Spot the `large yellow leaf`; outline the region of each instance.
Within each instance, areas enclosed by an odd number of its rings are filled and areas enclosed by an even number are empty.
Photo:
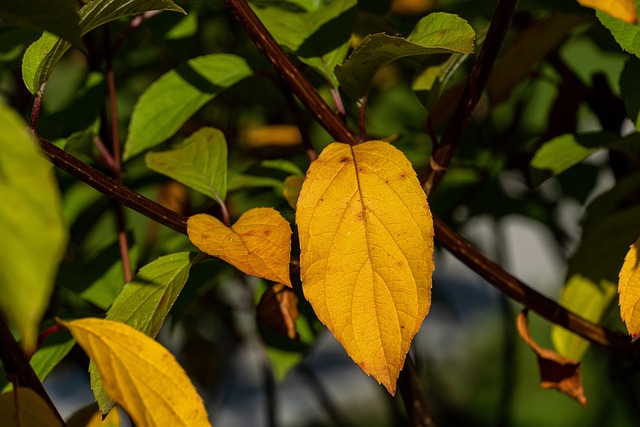
[[[192,243],[204,252],[227,262],[247,274],[260,277],[291,286],[289,271],[291,229],[289,223],[275,210],[271,208],[254,208],[241,215],[237,222],[230,228],[217,219],[207,214],[198,214],[189,218],[187,222],[187,232]]]
[[[391,394],[395,394],[396,382],[411,343],[430,307],[433,265],[433,224],[426,198],[410,163],[401,152],[386,142],[370,141],[352,147],[342,143],[331,143],[310,167],[298,200],[296,216],[301,246],[301,274],[304,293],[321,321],[331,330],[350,356],[363,370],[384,385]]]
[[[129,415],[137,427],[150,426],[210,426],[207,414],[202,401],[183,369],[169,352],[157,342],[143,333],[123,323],[93,318],[87,318],[68,322],[59,322],[69,329],[78,343],[96,364],[108,393]]]
[[[629,332],[635,341],[640,335],[640,258],[638,254],[638,250],[640,245],[640,239],[638,239],[630,248],[626,256],[619,275],[619,283],[618,287],[621,318],[625,323]]]
[[[637,22],[637,12],[635,0],[578,0],[577,2],[583,6],[595,9],[603,12],[613,17],[635,25]]]

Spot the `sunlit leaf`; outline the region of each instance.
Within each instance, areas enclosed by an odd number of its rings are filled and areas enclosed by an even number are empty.
[[[431,300],[431,278],[433,270],[433,224],[426,198],[410,163],[401,152],[386,142],[370,141],[352,147],[342,143],[331,143],[310,167],[297,203],[296,220],[299,230],[301,253],[300,267],[304,293],[319,318],[333,333],[353,360],[367,373],[383,384],[391,394],[395,393],[396,381],[411,343],[429,309]]]
[[[23,427],[27,426],[50,427],[62,427],[62,424],[49,405],[37,394],[29,388],[23,387],[19,387],[18,389],[7,392],[0,395],[0,424],[4,427]]]
[[[202,401],[185,372],[172,355],[156,341],[146,335],[123,323],[93,318],[87,318],[68,322],[59,322],[69,329],[78,343],[94,362],[101,373],[108,393],[128,414],[137,426],[209,426],[208,417]]]
[[[635,0],[576,0],[583,6],[595,9],[613,17],[631,24],[637,24],[637,9]]]
[[[76,3],[72,0],[31,0],[27,2],[20,0],[4,0],[0,2],[0,20],[2,20],[4,25],[19,26],[52,33],[64,39],[72,44],[79,49],[84,49],[80,34],[79,27],[79,18],[76,8]]]
[[[526,311],[520,313],[517,320],[517,329],[520,336],[523,340],[534,352],[537,356],[540,370],[541,386],[544,390],[554,388],[579,402],[582,406],[586,406],[587,402],[582,383],[579,361],[569,359],[558,354],[549,349],[541,347],[532,337],[529,330]]]
[[[184,286],[189,276],[189,271],[195,255],[186,251],[161,257],[142,267],[133,280],[126,284],[107,313],[106,319],[121,322],[133,327],[151,337],[155,337]],[[95,368],[95,364],[91,363],[89,368],[90,374],[91,386],[102,413],[108,413],[113,406],[113,402],[105,390],[99,372]]]
[[[227,144],[223,133],[217,129],[206,127],[200,129],[171,150],[147,153],[145,159],[147,166],[151,169],[168,176],[218,201],[224,201],[226,197],[227,185]]]
[[[21,335],[23,348],[30,354],[35,349],[39,324],[48,305],[58,267],[66,246],[67,233],[62,214],[59,192],[51,167],[42,157],[32,135],[24,122],[13,110],[0,103],[0,121],[2,128],[0,135],[0,192],[2,199],[0,206],[0,278],[0,310],[5,318]]]
[[[624,50],[640,58],[640,28],[637,24],[626,22],[601,11],[597,11],[596,15],[603,25],[610,30],[616,41]],[[636,11],[640,4],[640,0],[635,0]]]
[[[93,0],[81,8],[79,12],[80,17],[79,24],[80,34],[84,35],[90,31],[106,23],[126,16],[137,15],[150,10],[167,10],[185,13],[184,10],[170,0]],[[22,76],[27,89],[34,94],[39,91],[42,84],[46,82],[57,63],[67,50],[71,47],[70,43],[50,33],[44,33],[41,38],[29,46],[23,57],[22,68]]]
[[[212,54],[195,58],[163,75],[144,91],[138,100],[133,111],[123,155],[126,160],[163,142],[177,132],[186,121],[204,105],[224,90],[254,73],[245,60],[239,56],[224,54]]]
[[[624,260],[619,276],[618,292],[619,294],[620,314],[622,319],[625,323],[628,331],[634,340],[640,335],[640,258],[638,255],[638,248],[640,245],[640,240],[637,240],[630,248]]]
[[[300,10],[296,11],[284,9],[281,4],[273,3],[253,7],[256,14],[279,44],[297,55],[300,60],[313,68],[335,86],[339,86],[333,70],[335,66],[343,61],[348,51],[351,34],[357,11],[357,0],[336,0],[311,11]]]
[[[192,243],[205,253],[220,258],[247,274],[265,278],[269,280],[291,286],[289,270],[291,243],[291,229],[289,223],[275,210],[271,208],[254,208],[244,213],[231,228],[225,226],[222,222],[207,214],[200,214],[190,217],[187,222],[187,232]]]
[[[283,284],[277,283],[267,289],[263,294],[256,308],[257,317],[278,332],[293,340],[297,339],[298,335],[295,326],[298,315],[298,299],[293,290]]]
[[[392,36],[381,33],[366,36],[351,54],[345,63],[336,67],[335,72],[337,77],[346,93],[353,99],[357,100],[366,94],[373,79],[379,68],[392,61],[409,56],[456,52],[465,53],[472,53],[475,34],[468,22],[455,15],[444,13],[432,13],[421,19],[407,38]]]

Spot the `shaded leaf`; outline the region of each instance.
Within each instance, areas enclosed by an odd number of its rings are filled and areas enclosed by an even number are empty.
[[[224,90],[254,73],[244,59],[238,56],[226,54],[211,54],[192,59],[177,68],[166,73],[145,90],[136,103],[129,126],[128,135],[122,159],[126,160],[163,142],[177,132],[184,123],[204,105]]]
[[[631,24],[637,24],[637,9],[635,0],[576,0],[583,6],[595,9],[613,17]]]
[[[636,129],[640,130],[640,94],[637,89],[637,76],[640,75],[640,60],[637,58],[629,57],[620,76],[620,92],[624,102],[629,119],[635,124]]]
[[[265,278],[272,281],[286,284],[291,287],[289,269],[291,242],[291,229],[288,222],[275,210],[271,208],[254,208],[244,213],[232,227],[228,227],[212,216],[205,214],[198,214],[190,217],[187,222],[187,232],[192,243],[204,252],[227,262],[247,274]]]
[[[638,25],[630,23],[624,21],[613,17],[603,12],[597,11],[596,15],[603,25],[610,30],[616,41],[620,45],[622,49],[636,56],[640,57],[640,28]],[[640,4],[640,0],[635,0],[636,11]]]
[[[466,21],[458,16],[445,13],[432,13],[421,19],[407,38],[391,36],[381,33],[366,36],[351,54],[345,63],[336,67],[335,73],[347,95],[356,100],[366,95],[373,79],[379,68],[390,62],[401,58],[410,56],[457,52],[464,53],[469,53],[473,52],[474,31]]]
[[[336,65],[341,63],[347,55],[351,34],[357,11],[357,0],[336,0],[311,11],[295,11],[287,10],[281,7],[274,7],[272,3],[267,7],[253,7],[255,13],[274,37],[278,43],[291,51],[303,62],[312,67],[329,81],[335,88],[339,84],[333,71]]]
[[[295,210],[297,202],[305,177],[297,175],[291,175],[286,178],[284,182],[285,189],[284,187],[283,195],[287,201],[290,206]]]
[[[102,415],[95,403],[92,403],[76,411],[66,422],[67,427],[120,427],[121,423],[119,411],[111,411],[105,418],[103,422]]]
[[[39,380],[44,381],[52,371],[64,358],[74,346],[75,342],[71,336],[67,331],[59,331],[48,336],[38,347],[38,349],[29,361]],[[6,377],[4,372],[0,372],[0,394],[12,389],[12,385]]]
[[[299,230],[301,253],[301,275],[304,293],[318,317],[333,333],[352,359],[367,373],[383,384],[391,394],[395,393],[396,381],[411,343],[429,309],[431,300],[431,278],[433,270],[433,224],[426,198],[411,165],[402,152],[383,141],[370,141],[352,147],[342,143],[331,143],[310,166],[297,203],[296,220]]]
[[[224,201],[226,197],[227,175],[227,144],[224,135],[220,130],[208,127],[204,127],[195,132],[181,143],[171,150],[147,153],[145,160],[148,167],[153,170],[168,176],[220,202]]]
[[[560,299],[562,306],[579,314],[586,319],[597,323],[601,322],[616,294],[614,284],[606,279],[596,282],[589,278],[575,273],[567,281],[563,289]],[[589,347],[589,341],[557,325],[553,325],[551,331],[551,340],[555,349],[562,355],[573,360],[581,360]]]
[[[618,292],[619,296],[620,314],[633,340],[636,340],[640,334],[640,294],[640,258],[638,255],[638,248],[640,244],[640,240],[637,240],[630,248],[624,260],[619,276]]]
[[[125,16],[137,15],[152,10],[167,10],[185,13],[184,10],[170,0],[93,0],[81,8],[79,12],[79,24],[80,34],[84,35],[90,31],[104,24]],[[23,57],[22,68],[22,76],[27,89],[33,94],[39,91],[42,84],[46,82],[57,63],[67,50],[71,47],[70,43],[50,33],[44,33],[41,38],[29,46]]]
[[[541,386],[544,390],[554,388],[572,398],[582,405],[586,407],[587,402],[582,383],[580,369],[580,362],[569,359],[558,354],[549,349],[544,348],[537,344],[531,336],[528,325],[526,310],[519,314],[517,321],[517,329],[520,336],[523,340],[534,352],[537,356],[540,370]]]
[[[172,355],[155,340],[127,325],[118,322],[93,318],[86,318],[69,322],[58,321],[70,330],[77,342],[96,364],[103,377],[105,386],[109,394],[129,415],[137,426],[169,425],[174,426],[209,426],[208,417],[202,401],[185,372]]]
[[[196,255],[188,252],[181,252],[161,257],[144,266],[132,280],[126,284],[107,313],[106,319],[124,323],[140,331],[153,338],[157,335],[169,312],[184,286],[189,276],[189,271]],[[89,367],[91,388],[102,413],[108,413],[113,406],[113,402],[104,388],[103,382],[93,362]]]
[[[35,350],[39,324],[48,305],[59,263],[66,247],[67,233],[62,213],[59,192],[51,166],[42,158],[37,145],[23,120],[10,108],[0,103],[0,121],[2,128],[0,135],[0,192],[2,199],[0,206],[0,272],[0,310],[9,324],[19,332],[22,338],[22,345],[28,354]]]
[[[20,427],[27,426],[50,427],[62,427],[62,424],[49,405],[37,394],[29,388],[24,387],[20,387],[16,390],[0,394],[0,424],[4,427]]]
[[[78,49],[84,50],[79,28],[79,18],[76,8],[76,2],[73,0],[31,0],[27,2],[23,0],[3,0],[0,4],[0,20],[5,25],[24,27],[43,31],[47,31],[60,37],[70,43]]]
[[[296,322],[298,315],[298,298],[292,290],[281,283],[277,283],[267,289],[263,294],[256,308],[257,315],[259,319],[272,328],[292,340],[298,340],[298,335],[296,328]]]

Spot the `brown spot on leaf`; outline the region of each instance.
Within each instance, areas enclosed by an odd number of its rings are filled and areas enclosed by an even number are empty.
[[[349,160],[349,157],[343,157],[338,161],[341,163],[345,163],[349,162],[350,158]]]

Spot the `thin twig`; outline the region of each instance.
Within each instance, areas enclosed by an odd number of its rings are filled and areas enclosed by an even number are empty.
[[[36,95],[32,109],[30,121],[29,126],[30,129],[35,132],[39,116],[40,108],[41,110],[42,99],[46,85],[46,82],[41,85],[40,89]]]
[[[428,169],[422,181],[426,194],[430,196],[449,166],[468,123],[485,87],[502,45],[517,5],[517,0],[499,0],[496,10],[477,60],[468,78],[466,86],[439,144],[434,146]]]
[[[50,407],[63,426],[65,425],[64,421],[43,386],[12,334],[4,320],[0,316],[0,359],[9,378],[13,377],[17,382],[19,386],[26,387],[31,389],[42,398],[45,403]]]

